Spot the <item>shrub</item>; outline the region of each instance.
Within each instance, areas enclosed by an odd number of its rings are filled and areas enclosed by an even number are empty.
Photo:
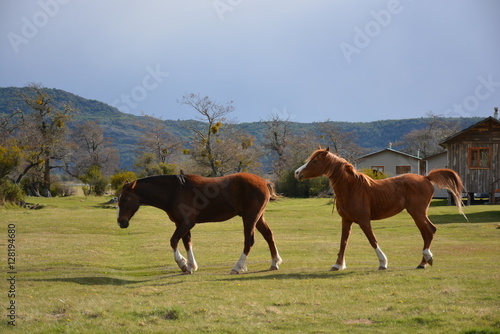
[[[288,197],[306,197],[329,196],[331,190],[329,180],[325,177],[321,177],[300,181],[296,179],[294,174],[295,170],[290,170],[285,172],[277,184],[277,192],[284,195]]]
[[[86,174],[81,177],[81,180],[87,184],[87,186],[83,186],[82,188],[86,196],[91,195],[101,196],[105,194],[108,184],[108,180],[103,174],[98,166],[92,166]]]
[[[389,175],[388,174],[367,168],[364,168],[359,171],[365,174],[366,175],[367,175],[373,179],[384,179],[389,177]]]
[[[0,205],[3,205],[7,203],[20,204],[25,199],[25,195],[23,191],[20,186],[9,181],[5,179],[0,180]]]
[[[75,189],[72,188],[60,182],[53,182],[51,185],[51,190],[50,188],[51,196],[54,197],[58,196],[62,197],[71,196],[75,195]]]
[[[125,172],[121,172],[111,176],[110,181],[111,189],[114,191],[115,195],[119,195],[118,194],[121,190],[125,182],[130,181],[137,180],[137,176],[134,172],[128,171]]]

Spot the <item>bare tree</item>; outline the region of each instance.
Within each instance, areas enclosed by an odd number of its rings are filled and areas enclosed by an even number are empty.
[[[45,88],[39,84],[30,84],[28,93],[22,93],[20,97],[28,108],[28,112],[24,112],[24,120],[18,131],[18,138],[20,139],[21,145],[25,148],[26,162],[23,170],[18,177],[17,184],[34,166],[40,166],[43,173],[43,182],[41,195],[46,196],[50,196],[50,186],[51,182],[50,173],[51,169],[56,168],[60,168],[63,166],[51,164],[53,162],[62,160],[67,153],[65,146],[65,134],[67,130],[67,123],[71,120],[75,110],[71,107],[67,105],[58,105],[49,94]]]
[[[226,116],[231,113],[234,109],[231,101],[225,105],[219,104],[211,100],[208,96],[202,97],[198,94],[191,94],[183,96],[179,103],[190,106],[200,115],[199,118],[207,123],[201,128],[191,128],[195,134],[194,143],[194,148],[190,153],[197,165],[208,169],[208,176],[219,176],[224,174],[227,161],[230,159],[230,154],[224,146],[224,139],[221,133],[224,127],[228,127],[229,124],[224,124],[227,120]]]
[[[287,160],[286,151],[291,140],[292,135],[289,127],[290,125],[289,118],[283,119],[281,117],[278,113],[272,113],[266,121],[262,121],[266,126],[266,131],[263,138],[262,146],[270,151],[275,155],[272,167],[272,172],[279,179],[286,168],[287,164]]]
[[[326,142],[326,145],[330,146],[332,152],[337,154],[347,160],[353,162],[363,153],[363,149],[355,143],[356,136],[353,132],[349,132],[343,131],[336,125],[333,122],[327,121],[319,124],[319,128],[321,135],[322,139]]]
[[[427,123],[427,127],[418,130],[414,130],[404,136],[401,142],[396,143],[395,146],[403,147],[401,150],[409,154],[418,155],[424,158],[444,151],[444,148],[439,145],[444,140],[451,135],[459,131],[461,126],[460,122],[447,120],[430,112],[428,114],[429,120]]]
[[[87,121],[76,125],[72,135],[73,141],[71,148],[72,153],[69,157],[67,172],[71,175],[79,178],[83,175],[89,172],[92,167],[96,167],[104,174],[110,176],[117,166],[119,159],[116,149],[112,148],[110,142],[104,135],[103,129],[94,121]]]
[[[151,153],[156,157],[157,163],[171,163],[171,161],[178,153],[179,155],[181,145],[179,141],[174,138],[169,132],[166,125],[163,120],[152,115],[148,115],[144,114],[144,120],[136,124],[143,130],[142,135],[138,142],[138,144],[142,156],[145,153]]]

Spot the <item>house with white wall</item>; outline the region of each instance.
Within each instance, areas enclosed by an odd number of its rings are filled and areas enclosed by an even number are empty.
[[[356,166],[357,170],[366,168],[375,171],[384,173],[389,176],[394,176],[407,173],[421,174],[420,161],[422,160],[418,157],[392,149],[392,144],[388,148],[362,156],[357,161]]]

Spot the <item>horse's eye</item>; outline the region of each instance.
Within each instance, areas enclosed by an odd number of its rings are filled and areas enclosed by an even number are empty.
[[[317,163],[317,160],[314,160],[311,162],[316,163]]]

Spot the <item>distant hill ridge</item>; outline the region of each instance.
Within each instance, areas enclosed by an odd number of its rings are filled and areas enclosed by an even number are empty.
[[[111,139],[120,154],[122,168],[131,167],[135,154],[135,147],[141,131],[136,124],[144,117],[125,113],[112,106],[96,100],[87,99],[60,89],[47,89],[48,92],[57,103],[64,104],[69,104],[80,110],[72,122],[94,121],[100,124],[104,129],[105,135]],[[376,150],[386,148],[389,142],[397,142],[406,134],[416,129],[421,129],[427,126],[428,118],[418,118],[414,119],[386,120],[367,122],[333,122],[342,130],[356,134],[358,146],[372,150]],[[26,110],[26,106],[19,100],[18,95],[24,90],[28,92],[28,88],[8,87],[0,87],[0,114],[7,114],[17,109]],[[191,127],[202,126],[202,122],[195,120],[164,120],[169,131],[182,142],[187,142],[191,134]],[[251,122],[249,123],[241,123],[236,125],[254,136],[258,139],[262,138],[265,130],[265,125],[260,122]],[[319,123],[297,123],[291,122],[291,130],[299,133],[303,131],[319,132]],[[482,118],[461,118],[464,128],[477,122]],[[331,115],[333,120],[335,115]]]

